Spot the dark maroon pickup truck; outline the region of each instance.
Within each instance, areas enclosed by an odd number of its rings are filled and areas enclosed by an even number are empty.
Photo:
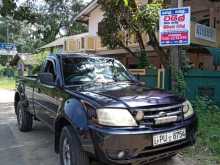
[[[194,144],[197,127],[197,122],[195,113],[189,101],[184,98],[163,90],[157,89],[150,89],[135,79],[125,68],[121,63],[114,59],[81,54],[59,54],[49,56],[45,62],[38,76],[28,77],[18,80],[17,85],[17,90],[15,96],[15,106],[19,129],[26,132],[32,130],[33,120],[40,120],[53,130],[55,138],[55,151],[60,154],[61,165],[89,165],[93,158],[106,164],[145,164],[159,159],[170,158],[176,154],[180,149]]]

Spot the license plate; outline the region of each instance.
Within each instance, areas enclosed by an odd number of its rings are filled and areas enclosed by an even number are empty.
[[[165,144],[181,140],[186,139],[186,129],[184,128],[185,129],[180,129],[173,131],[159,134],[153,135],[153,146],[156,146]]]

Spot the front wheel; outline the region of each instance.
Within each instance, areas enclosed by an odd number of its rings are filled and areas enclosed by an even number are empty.
[[[79,141],[76,135],[75,136],[75,132],[71,126],[67,126],[63,128],[62,131],[60,139],[60,159],[61,165],[89,165],[89,159],[86,153],[83,151]]]

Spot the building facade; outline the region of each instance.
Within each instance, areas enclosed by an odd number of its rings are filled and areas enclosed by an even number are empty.
[[[187,51],[186,51],[192,67],[206,69],[210,70],[214,70],[218,69],[218,60],[216,48],[220,48],[220,1],[214,0],[203,0],[202,4],[200,0],[184,0],[184,6],[190,6],[192,10],[191,37],[191,46],[186,47]],[[86,7],[75,17],[75,21],[86,23],[88,26],[88,33],[81,34],[64,38],[63,43],[63,52],[87,52],[94,53],[98,55],[106,56],[110,56],[118,59],[129,68],[137,68],[137,60],[127,53],[124,49],[120,49],[110,50],[103,46],[101,42],[101,38],[98,36],[99,24],[103,18],[104,13],[101,9],[96,0],[94,0]],[[148,53],[150,63],[159,68],[161,64],[159,57],[152,47],[146,45]],[[128,47],[129,45],[134,53],[139,51],[138,45],[135,40],[131,35],[129,38]],[[177,6],[177,0],[165,0],[165,2],[168,6],[173,7]],[[148,0],[137,0],[137,3],[141,4],[148,3]],[[148,36],[144,36],[146,43],[148,40]]]

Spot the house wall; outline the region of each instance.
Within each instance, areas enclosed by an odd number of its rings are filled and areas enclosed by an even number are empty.
[[[193,65],[193,68],[199,68],[200,63],[204,64],[203,65],[203,69],[206,70],[214,70],[213,61],[213,56],[209,54],[204,53],[200,53],[198,52],[196,53],[190,53],[190,57],[189,55],[190,60]]]
[[[220,29],[220,1],[218,2],[213,2],[209,0],[186,0],[184,4],[184,6],[191,6],[192,11],[192,15],[196,18],[196,21],[199,21],[204,19],[209,18],[211,27],[214,27],[214,23],[216,28]]]
[[[101,7],[98,7],[90,14],[89,19],[89,33],[94,36],[97,36],[98,28],[98,23],[101,22],[102,18],[103,20],[103,16],[104,12],[99,8]]]

